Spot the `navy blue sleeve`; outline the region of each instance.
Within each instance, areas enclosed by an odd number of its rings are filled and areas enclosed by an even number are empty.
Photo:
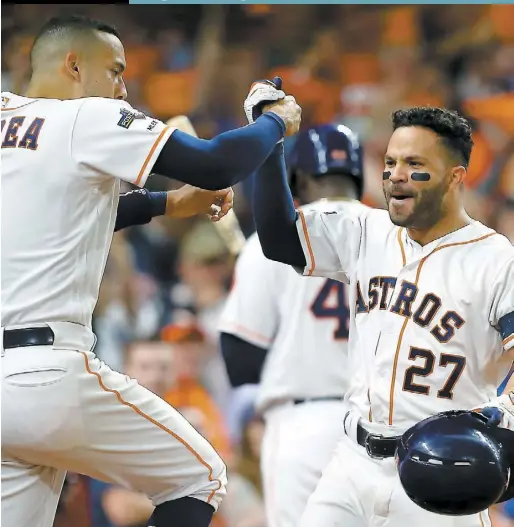
[[[306,261],[296,225],[297,215],[288,183],[284,154],[283,144],[279,143],[257,172],[254,180],[253,201],[253,212],[257,231],[264,255],[269,259],[291,265],[298,268],[306,267]]]
[[[498,323],[501,337],[504,343],[510,337],[514,334],[514,311],[505,315],[500,319]]]
[[[167,196],[167,192],[150,192],[145,189],[138,189],[133,191],[120,195],[117,211],[115,226],[115,231],[136,225],[141,225],[149,223],[153,217],[164,215],[166,210]]]
[[[257,119],[254,124],[223,133],[210,140],[200,139],[177,130],[172,134],[163,147],[153,167],[152,172],[190,184],[194,186],[209,190],[218,190],[229,187],[250,176],[266,159],[276,144],[285,135],[285,125],[283,121],[278,115],[268,112]]]
[[[222,332],[220,338],[221,349],[227,372],[232,387],[238,387],[247,384],[259,384],[261,373],[266,356],[267,350],[257,346],[231,334]]]

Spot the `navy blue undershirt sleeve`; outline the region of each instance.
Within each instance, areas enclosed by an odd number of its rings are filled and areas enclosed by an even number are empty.
[[[498,324],[500,331],[501,337],[503,341],[505,340],[514,333],[514,311],[505,315],[499,320]]]
[[[234,185],[252,174],[266,159],[276,144],[285,135],[285,125],[282,119],[276,114],[269,112],[259,117],[253,124],[223,133],[209,140],[201,139],[177,130],[169,137],[162,149],[153,167],[152,172],[208,190],[219,190]]]
[[[258,347],[232,334],[222,332],[220,336],[220,341],[222,354],[231,386],[235,388],[247,384],[259,384],[260,378],[267,352],[265,348]]]
[[[275,148],[272,153],[262,165],[257,172],[254,179],[253,202],[253,211],[256,228],[264,255],[269,259],[287,264],[302,269],[306,266],[306,261],[296,226],[297,214],[292,196],[289,188],[284,154],[283,143],[279,143]]]
[[[165,214],[166,212],[168,193],[164,191],[159,192],[149,192],[149,196],[151,203],[151,209],[152,217],[160,216]]]
[[[115,226],[116,231],[132,226],[146,224],[150,222],[152,218],[165,214],[166,210],[167,196],[167,192],[150,192],[145,189],[138,189],[133,191],[120,195],[117,211]]]

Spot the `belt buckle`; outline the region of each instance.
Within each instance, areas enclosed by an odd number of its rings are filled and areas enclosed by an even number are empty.
[[[378,455],[375,454],[371,452],[370,444],[370,440],[375,439],[381,439],[384,437],[380,435],[368,432],[368,436],[367,434],[365,441],[365,448],[368,455],[370,457],[373,459],[384,459],[388,456],[378,454]]]

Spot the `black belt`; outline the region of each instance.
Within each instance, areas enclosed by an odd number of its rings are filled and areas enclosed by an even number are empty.
[[[308,398],[298,399],[294,399],[293,402],[295,405],[302,404],[308,402],[330,401],[343,401],[344,398],[340,396],[323,396],[319,397]]]
[[[357,440],[358,444],[364,447],[370,457],[380,459],[394,457],[396,453],[397,446],[400,438],[398,437],[387,437],[371,433],[359,424],[357,426]]]
[[[15,329],[11,330],[5,330],[3,336],[3,345],[4,349],[34,346],[46,346],[54,344],[54,334],[51,328],[47,326],[43,327]]]

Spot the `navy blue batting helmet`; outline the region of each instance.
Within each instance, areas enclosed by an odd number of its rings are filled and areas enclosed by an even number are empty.
[[[424,420],[407,430],[401,438],[396,455],[396,460],[401,483],[406,493],[412,501],[425,510],[439,514],[455,516],[475,514],[502,500],[508,490],[511,471],[509,460],[502,452],[505,441],[514,440],[514,434],[509,430],[494,428],[487,425],[487,418],[477,412],[465,411],[450,411],[441,413]],[[507,431],[511,436],[500,434]]]
[[[289,181],[292,193],[296,197],[296,177],[299,170],[313,177],[319,177],[333,174],[349,176],[354,178],[359,190],[359,200],[362,196],[363,188],[363,152],[362,147],[355,133],[347,127],[343,125],[324,124],[315,126],[299,133],[288,157]]]

